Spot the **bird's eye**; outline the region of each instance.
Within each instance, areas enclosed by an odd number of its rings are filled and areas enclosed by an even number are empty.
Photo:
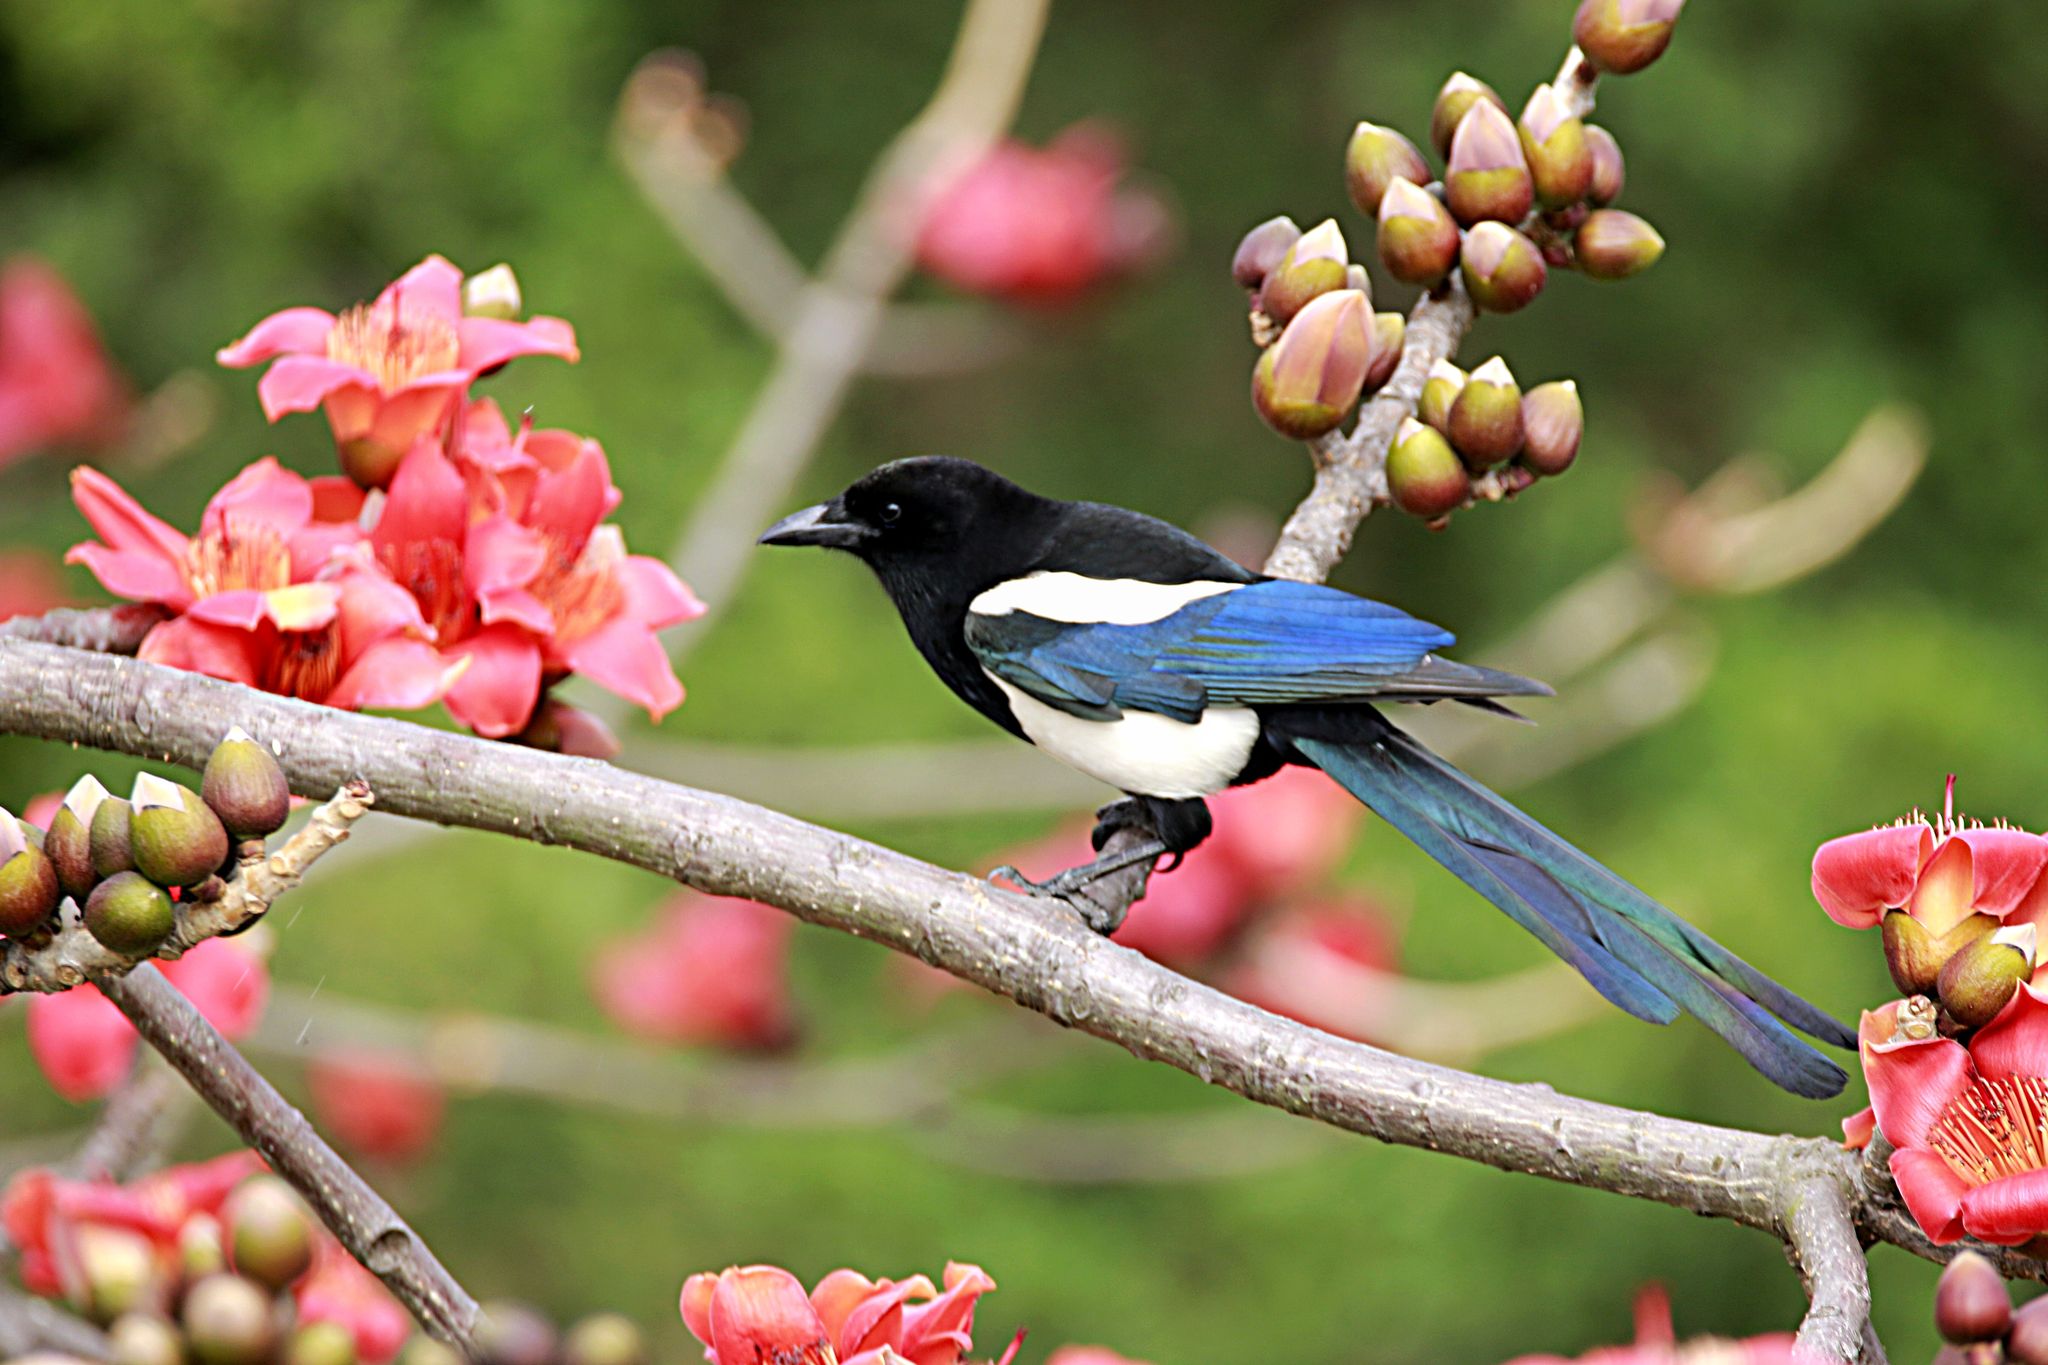
[[[888,502],[881,506],[878,513],[879,519],[883,525],[893,525],[898,522],[902,514],[902,508],[900,504],[895,502]]]

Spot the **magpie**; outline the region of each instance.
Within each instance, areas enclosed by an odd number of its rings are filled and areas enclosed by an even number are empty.
[[[819,546],[851,552],[875,573],[924,659],[954,692],[998,726],[1128,795],[1100,812],[1096,848],[1120,827],[1149,834],[1139,845],[1033,886],[1063,897],[1120,866],[1194,850],[1212,830],[1204,798],[1298,764],[1320,769],[1575,968],[1608,1000],[1638,1018],[1661,1024],[1691,1013],[1783,1089],[1821,1099],[1843,1089],[1845,1072],[1785,1025],[1838,1047],[1855,1047],[1854,1034],[1418,743],[1382,715],[1379,704],[1451,701],[1506,712],[1499,698],[1550,694],[1538,681],[1441,658],[1454,636],[1393,607],[1336,589],[1256,575],[1177,527],[1126,508],[1040,497],[970,460],[928,455],[881,465],[829,501],[782,518],[759,538],[764,545]]]

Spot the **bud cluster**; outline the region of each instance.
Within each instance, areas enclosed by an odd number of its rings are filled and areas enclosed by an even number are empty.
[[[152,953],[175,929],[179,902],[216,898],[245,858],[263,856],[263,839],[283,826],[291,797],[282,770],[268,749],[238,728],[231,730],[207,760],[199,792],[154,774],[138,774],[127,800],[111,795],[95,776],[84,775],[71,787],[44,831],[0,809],[0,935],[33,944],[43,941],[64,923],[67,902],[89,933],[110,951],[137,956]]]
[[[1574,381],[1552,381],[1523,392],[1502,357],[1495,357],[1468,374],[1448,361],[1440,361],[1425,380],[1416,418],[1407,419],[1396,434],[1387,461],[1388,496],[1400,509],[1435,523],[1476,500],[1498,500],[1514,496],[1540,478],[1563,474],[1575,460],[1583,431],[1583,411]]]
[[[1979,1252],[1964,1250],[1945,1266],[1935,1290],[1933,1315],[1938,1332],[1947,1345],[1934,1357],[1939,1365],[1997,1365],[2009,1361],[2017,1365],[2048,1365],[2048,1298],[2034,1298],[2015,1312],[2007,1285],[1995,1265]]]

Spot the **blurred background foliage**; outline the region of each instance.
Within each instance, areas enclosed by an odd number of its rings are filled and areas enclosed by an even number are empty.
[[[1691,7],[1661,64],[1603,89],[1599,116],[1629,155],[1627,203],[1672,243],[1663,265],[1625,288],[1563,277],[1525,314],[1483,321],[1465,360],[1503,352],[1523,379],[1580,378],[1590,431],[1576,472],[1511,506],[1464,513],[1444,535],[1390,513],[1373,519],[1337,580],[1453,626],[1475,656],[1559,588],[1626,546],[1630,500],[1653,471],[1695,481],[1737,451],[1771,451],[1795,482],[1821,466],[1872,405],[1903,398],[1928,412],[1935,453],[1907,504],[1847,561],[1775,597],[1704,602],[1722,651],[1705,696],[1662,729],[1521,795],[1543,817],[1816,999],[1849,1016],[1886,990],[1876,945],[1830,926],[1806,893],[1807,859],[1819,840],[1933,802],[1953,769],[1969,812],[2045,826],[2042,597],[2048,198],[2048,30],[2027,5],[1720,0]],[[71,277],[140,386],[198,367],[222,411],[200,448],[129,482],[148,505],[183,526],[226,474],[267,451],[309,474],[331,467],[324,423],[263,424],[249,375],[210,370],[210,352],[280,305],[362,299],[431,250],[472,269],[513,261],[532,307],[577,324],[583,364],[526,363],[485,390],[605,442],[636,543],[665,546],[734,431],[770,358],[623,178],[606,143],[618,87],[648,49],[683,44],[752,109],[753,134],[732,176],[807,259],[823,248],[875,152],[924,99],[952,34],[953,7],[915,0],[750,4],[701,0],[15,1],[0,9],[0,251],[37,251]],[[897,1275],[974,1259],[1003,1285],[980,1311],[984,1352],[1028,1324],[1027,1360],[1062,1342],[1098,1340],[1148,1360],[1480,1361],[1623,1338],[1635,1285],[1668,1281],[1681,1333],[1744,1333],[1792,1326],[1799,1288],[1769,1240],[1718,1223],[1359,1141],[1265,1174],[1188,1183],[1048,1187],[936,1160],[906,1131],[719,1131],[484,1096],[457,1101],[433,1161],[380,1179],[474,1290],[525,1296],[562,1315],[612,1305],[653,1326],[670,1358],[687,1353],[673,1294],[687,1272],[749,1260]],[[972,455],[1046,491],[1125,502],[1196,525],[1245,508],[1275,519],[1305,488],[1306,462],[1260,426],[1243,394],[1251,356],[1226,259],[1243,228],[1277,211],[1371,237],[1345,199],[1339,157],[1351,122],[1365,116],[1422,134],[1437,83],[1464,66],[1519,100],[1564,49],[1570,0],[1355,0],[1345,3],[1056,5],[1019,128],[1035,141],[1082,117],[1110,118],[1181,209],[1183,250],[1154,274],[1040,324],[1027,356],[984,375],[860,385],[807,480],[821,494],[882,459],[932,449]],[[592,942],[642,922],[665,885],[601,861],[478,837],[441,837],[299,894],[275,959],[280,979],[405,1006],[485,1009],[601,1029],[583,979]],[[880,596],[851,563],[771,555],[686,667],[689,702],[661,728],[686,737],[813,744],[978,736],[981,724],[926,676]],[[1771,1130],[1828,1132],[1861,1098],[1814,1106],[1776,1094],[1700,1028],[1648,1029],[1613,1012],[1568,1036],[1490,1059],[1485,1069],[1636,1107]],[[808,1056],[865,1056],[997,1006],[957,997],[928,1019],[902,1007],[882,949],[806,928],[796,950]],[[1416,909],[1404,956],[1422,975],[1480,977],[1538,957],[1530,941],[1377,827],[1358,842],[1346,877]],[[1212,1110],[1238,1101],[1078,1038],[1065,1065],[982,1097],[1055,1111]],[[59,549],[82,535],[56,460],[0,473],[0,541]],[[1051,815],[863,826],[859,832],[958,865],[1049,827]],[[1929,1354],[1932,1267],[1885,1250],[1874,1259],[1878,1323],[1899,1360]],[[14,1023],[0,1029],[0,1141],[79,1122],[40,1082]],[[14,741],[0,748],[0,802],[68,783],[84,756]],[[91,756],[112,786],[125,762]]]

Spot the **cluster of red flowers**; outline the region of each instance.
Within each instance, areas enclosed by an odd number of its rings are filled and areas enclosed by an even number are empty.
[[[338,316],[310,307],[276,313],[219,355],[230,367],[272,362],[258,389],[268,417],[322,408],[334,434],[343,475],[306,479],[266,457],[243,470],[211,499],[193,537],[162,523],[98,471],[77,470],[73,496],[100,539],[70,551],[114,595],[162,605],[175,614],[148,635],[144,659],[338,707],[420,708],[443,700],[457,719],[488,738],[526,731],[550,684],[575,672],[660,716],[682,701],[682,689],[654,632],[700,615],[703,606],[659,559],[627,554],[618,528],[604,520],[620,501],[598,442],[559,430],[510,429],[494,402],[469,396],[476,380],[521,355],[578,356],[569,324],[545,316],[517,323],[517,287],[503,268],[469,280],[438,255],[417,266],[377,297]]]
[[[752,901],[681,891],[666,901],[647,930],[617,938],[600,950],[592,969],[592,985],[597,1001],[611,1019],[628,1032],[663,1043],[700,1043],[752,1049],[780,1047],[793,1039],[795,1026],[787,966],[794,921],[782,911]]]

